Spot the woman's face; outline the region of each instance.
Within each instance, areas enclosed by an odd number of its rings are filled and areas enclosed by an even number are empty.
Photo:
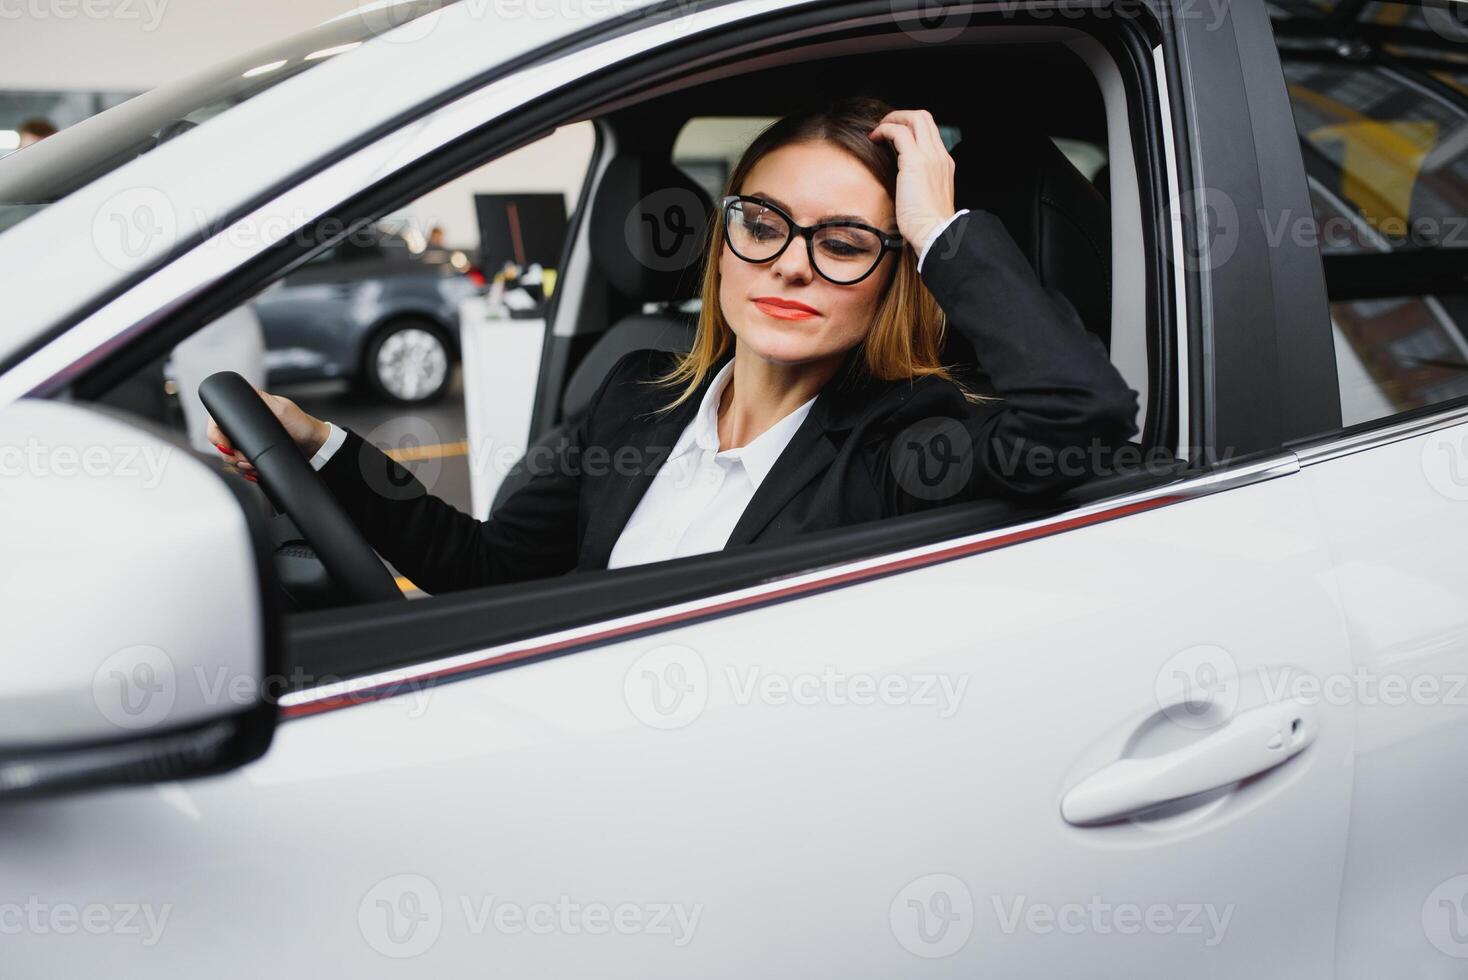
[[[795,365],[836,359],[863,339],[872,326],[879,300],[895,271],[897,253],[886,254],[874,272],[854,285],[837,285],[820,276],[811,266],[805,241],[797,235],[775,260],[759,264],[743,261],[723,241],[720,258],[720,302],[724,316],[738,340],[737,355],[753,355],[778,364]],[[850,215],[887,232],[894,227],[894,204],[882,184],[857,160],[839,148],[827,143],[788,144],[761,157],[736,193],[766,198],[806,226],[839,215]],[[804,318],[785,318],[754,301],[765,297],[798,302],[815,310],[815,314]]]

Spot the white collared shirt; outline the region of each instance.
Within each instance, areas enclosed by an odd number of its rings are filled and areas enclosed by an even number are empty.
[[[741,448],[719,450],[718,423],[719,401],[732,375],[733,358],[722,367],[707,388],[695,416],[687,424],[621,532],[609,556],[608,568],[651,562],[722,549],[755,492],[809,412],[816,398],[812,397]]]

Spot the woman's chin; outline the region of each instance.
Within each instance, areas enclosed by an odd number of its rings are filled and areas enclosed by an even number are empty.
[[[817,327],[812,323],[820,318],[813,318],[808,321],[795,321],[747,326],[737,331],[740,351],[747,351],[762,359],[781,364],[798,364],[829,357],[833,352],[828,344],[822,343]]]

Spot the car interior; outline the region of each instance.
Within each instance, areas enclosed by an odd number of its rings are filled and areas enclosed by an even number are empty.
[[[654,191],[677,187],[694,195],[711,218],[720,173],[674,158],[680,134],[695,120],[777,118],[806,100],[854,94],[876,94],[895,106],[930,109],[956,162],[956,204],[998,215],[1046,287],[1066,296],[1141,399],[1134,446],[1152,463],[1179,443],[1168,302],[1161,301],[1168,275],[1155,219],[1163,174],[1145,124],[1146,88],[1117,48],[1071,26],[975,26],[938,47],[894,29],[819,45],[805,43],[740,55],[710,55],[708,68],[683,69],[594,103],[588,98],[554,125],[590,120],[596,128],[596,152],[570,218],[555,296],[550,302],[529,445],[552,444],[577,420],[608,370],[626,352],[642,348],[687,349],[696,319],[698,264],[662,272],[630,254],[623,230],[625,217]],[[1177,478],[1163,466],[1151,465],[1095,480],[1052,500],[967,502],[863,526],[810,535],[810,542],[760,546],[633,567],[442,595],[394,619],[365,616],[327,600],[297,616],[292,644],[311,649],[313,663],[348,677],[423,654],[423,616],[432,619],[444,653],[759,581],[893,550],[1004,527]],[[361,199],[355,217],[374,220],[400,202],[438,185],[425,181]],[[978,391],[990,391],[971,349],[951,330],[947,358]],[[277,562],[294,562],[296,582],[310,556],[297,538],[279,537]],[[311,258],[318,248],[279,261],[274,272],[258,274],[246,297]],[[82,383],[104,401],[125,387],[113,368]],[[435,180],[440,183],[494,157],[467,151]],[[500,485],[491,510],[526,480],[518,466]]]
[[[722,78],[607,113],[596,119],[611,153],[594,186],[587,214],[586,264],[570,253],[565,268],[592,270],[573,307],[555,309],[551,359],[542,380],[540,410],[533,445],[553,446],[579,419],[603,377],[623,354],[641,348],[687,350],[697,321],[698,264],[669,271],[639,260],[624,246],[624,218],[653,193],[674,187],[694,195],[703,204],[705,221],[715,220],[713,194],[672,158],[679,130],[695,117],[783,115],[802,97],[861,93],[881,96],[896,107],[923,106],[958,139],[950,148],[954,161],[956,207],[987,210],[999,216],[1046,286],[1059,291],[1072,303],[1088,328],[1110,347],[1113,314],[1111,209],[1106,164],[1088,177],[1065,155],[1052,136],[1101,148],[1107,147],[1106,114],[1098,83],[1081,57],[1063,45],[1037,44],[1016,47],[987,46],[939,59],[921,48],[801,61]],[[946,360],[969,387],[992,394],[963,337],[950,330]],[[516,466],[499,487],[495,507],[529,479],[523,466]],[[1129,366],[1125,375],[1140,392],[1147,382]],[[1018,76],[1038,80],[1017,90],[1005,82]],[[849,87],[830,79],[884,79]],[[981,92],[1006,93],[1003,99],[974,98]],[[1136,196],[1123,194],[1116,207],[1127,207]]]

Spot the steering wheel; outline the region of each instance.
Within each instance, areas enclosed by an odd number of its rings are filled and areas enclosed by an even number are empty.
[[[337,585],[356,603],[405,599],[391,575],[253,387],[238,373],[223,370],[206,377],[197,388],[201,401],[235,448],[256,468],[262,486],[277,508],[289,516]]]

